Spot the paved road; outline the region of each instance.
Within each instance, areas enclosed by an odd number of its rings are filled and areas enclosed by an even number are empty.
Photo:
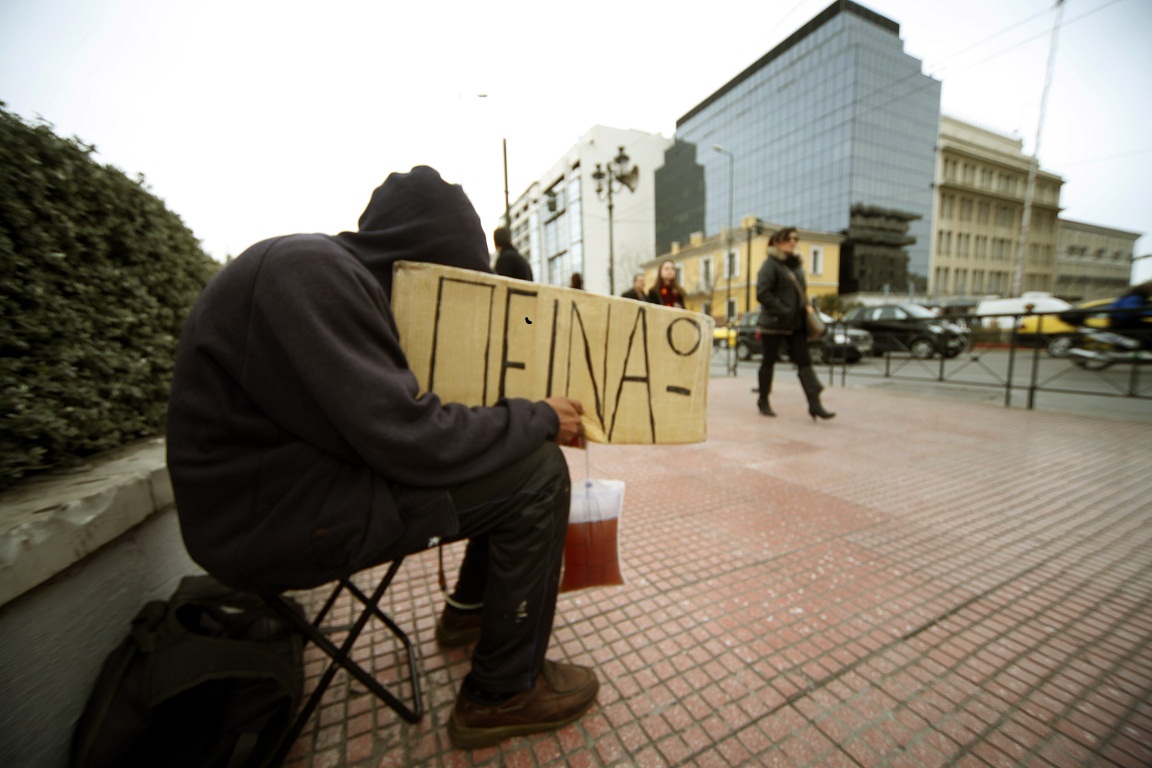
[[[832,385],[939,396],[1027,409],[1030,397],[1032,409],[1152,421],[1152,366],[1115,366],[1100,372],[1086,371],[1065,360],[1051,358],[1044,353],[1034,354],[1032,350],[1016,350],[1015,355],[1004,349],[978,349],[950,360],[916,360],[906,356],[874,357],[853,365],[833,368],[818,366],[821,378]],[[754,383],[760,358],[739,363],[724,350],[715,350],[712,359],[711,374],[713,378],[729,377],[734,363],[737,377],[747,377]],[[783,364],[777,368],[777,376],[790,376],[791,365]],[[1007,381],[1014,383],[1009,393]]]

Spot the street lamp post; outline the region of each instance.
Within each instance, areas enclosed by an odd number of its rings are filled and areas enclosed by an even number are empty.
[[[752,247],[753,237],[763,234],[767,231],[760,220],[757,216],[752,226],[747,231],[746,277],[745,304],[745,311],[752,311],[753,306],[751,293],[752,287]]]
[[[726,326],[732,328],[731,299],[732,257],[732,222],[733,200],[734,159],[734,154],[720,145],[714,145],[713,149],[718,152],[727,155],[729,161],[728,219],[726,242],[726,249],[724,259],[725,270],[727,274],[727,289],[725,310]],[[729,342],[728,367],[729,375],[736,375],[736,364],[732,361],[731,344]]]
[[[615,270],[613,218],[614,206],[614,189],[619,185],[634,191],[637,185],[639,169],[633,165],[629,167],[630,158],[621,144],[616,158],[603,165],[597,162],[595,171],[591,175],[596,182],[596,191],[598,198],[607,202],[609,243],[609,261],[608,265],[609,295],[615,295],[615,287],[614,278]]]

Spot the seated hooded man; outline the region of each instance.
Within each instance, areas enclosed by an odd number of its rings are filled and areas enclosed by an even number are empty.
[[[578,719],[595,700],[599,684],[592,669],[545,660],[555,609],[570,496],[568,467],[559,446],[582,434],[580,402],[557,396],[537,402],[512,397],[485,408],[442,402],[432,392],[418,397],[418,381],[409,369],[390,307],[393,263],[404,259],[490,272],[485,236],[477,214],[460,186],[447,184],[434,169],[422,166],[391,175],[375,190],[355,232],[287,235],[258,242],[228,264],[209,282],[188,317],[179,342],[169,406],[167,454],[182,532],[189,554],[214,577],[237,588],[310,588],[446,540],[469,539],[458,580],[436,630],[443,646],[477,642],[448,726],[451,741],[463,748],[490,745],[511,736],[556,728]]]

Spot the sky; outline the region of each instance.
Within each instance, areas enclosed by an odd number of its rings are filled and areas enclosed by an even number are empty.
[[[377,0],[0,0],[0,99],[10,111],[95,146],[97,160],[137,176],[186,222],[211,256],[221,260],[266,237],[295,232],[336,232],[353,228],[373,189],[390,173],[426,163],[465,188],[488,231],[499,224],[504,210],[504,146],[512,201],[596,124],[675,136],[675,121],[829,5],[831,0],[715,0],[664,7],[642,0],[583,0],[579,3],[543,3],[526,0],[443,0],[431,4]],[[942,81],[942,112],[1024,141],[1025,151],[1038,150],[1041,168],[1063,176],[1063,217],[1142,234],[1135,255],[1152,254],[1152,5],[1151,0],[1065,0],[1059,13],[1054,0],[863,0],[863,5],[899,23],[906,52],[922,60],[924,72]],[[1134,279],[1152,279],[1152,258],[1136,261]]]

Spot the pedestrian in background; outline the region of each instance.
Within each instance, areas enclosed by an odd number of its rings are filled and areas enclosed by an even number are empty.
[[[661,263],[658,271],[656,284],[648,294],[648,300],[653,303],[660,304],[667,307],[684,308],[684,301],[685,293],[676,280],[676,266],[674,261],[667,259]]]
[[[527,260],[523,257],[513,245],[510,229],[502,226],[497,228],[493,234],[493,240],[498,253],[494,268],[496,275],[529,281],[533,281],[533,275],[531,267]]]
[[[623,293],[621,297],[647,302],[648,300],[647,294],[645,289],[646,285],[646,277],[643,272],[639,272],[634,275],[632,288]]]
[[[786,227],[773,234],[769,241],[769,255],[759,270],[757,282],[757,298],[762,306],[758,321],[763,353],[758,375],[759,381],[758,409],[763,416],[776,416],[769,402],[776,362],[782,345],[786,345],[790,359],[797,367],[799,378],[809,404],[809,413],[813,420],[833,418],[835,414],[824,409],[819,398],[823,388],[812,366],[808,343],[806,280],[801,260],[796,251],[798,240],[796,227]]]

